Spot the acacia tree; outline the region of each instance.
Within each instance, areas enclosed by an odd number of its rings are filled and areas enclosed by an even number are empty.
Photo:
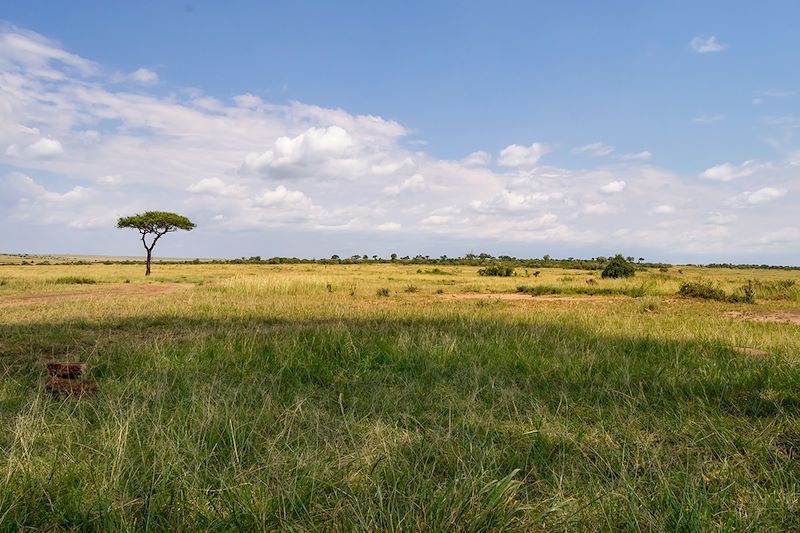
[[[127,217],[118,218],[117,228],[130,228],[138,230],[141,235],[141,240],[146,251],[146,270],[145,275],[149,276],[151,272],[151,267],[152,251],[157,241],[165,234],[179,230],[184,230],[189,231],[197,226],[185,216],[169,212],[155,211],[147,211],[147,212]],[[152,241],[148,244],[147,239],[148,235]]]

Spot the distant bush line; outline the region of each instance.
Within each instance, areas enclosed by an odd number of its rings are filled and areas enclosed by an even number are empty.
[[[542,258],[518,258],[511,256],[495,256],[485,253],[480,254],[467,254],[461,257],[434,257],[422,255],[387,258],[363,255],[346,257],[316,258],[279,257],[265,258],[258,256],[224,259],[158,260],[159,264],[288,264],[342,264],[346,265],[365,264],[398,264],[484,267],[495,264],[500,264],[513,268],[555,268],[602,271],[613,256],[586,259],[574,258],[559,259],[546,256]],[[144,265],[144,260],[123,260],[111,259],[91,261],[85,260],[61,260],[54,258],[34,262],[34,257],[24,254],[6,254],[24,259],[20,263],[2,262],[0,266],[39,265],[57,264],[66,265],[84,265],[95,264],[118,265]],[[800,270],[800,266],[755,264],[710,263],[705,265],[699,264],[690,264],[684,265],[702,268],[754,269],[785,270]],[[627,261],[633,264],[637,270],[654,269],[665,271],[674,266],[668,263],[645,261],[641,258],[634,262],[632,257],[628,257]]]

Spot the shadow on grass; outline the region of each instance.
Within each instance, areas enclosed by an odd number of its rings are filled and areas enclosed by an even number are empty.
[[[0,482],[0,516],[12,526],[99,529],[109,528],[270,529],[476,530],[541,528],[550,529],[703,529],[715,526],[785,528],[795,516],[800,470],[796,455],[796,418],[800,411],[800,378],[795,367],[777,360],[749,358],[719,344],[601,334],[566,324],[514,324],[490,318],[284,321],[188,319],[164,316],[142,319],[0,325],[0,364],[6,369],[0,389],[0,448],[7,450],[5,482]],[[79,401],[51,402],[41,390],[43,362],[48,359],[75,359],[88,362],[100,393]],[[60,468],[41,468],[64,455]]]

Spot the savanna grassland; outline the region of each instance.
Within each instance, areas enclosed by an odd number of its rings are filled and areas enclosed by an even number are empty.
[[[0,266],[0,530],[346,531],[619,530],[644,531],[800,531],[800,324],[800,271],[679,268],[641,272],[629,280],[601,280],[598,272],[543,268],[536,277],[482,278],[474,267],[399,265],[154,265],[154,275],[145,280],[142,265],[88,265]],[[53,398],[44,390],[46,361],[84,360],[98,392],[79,398]],[[736,303],[676,297],[681,282],[708,278],[731,294],[753,279],[756,303]],[[539,297],[516,291],[518,287],[548,287]]]

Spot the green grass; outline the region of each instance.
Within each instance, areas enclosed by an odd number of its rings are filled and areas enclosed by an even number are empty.
[[[203,266],[156,267],[155,280],[202,279],[204,284],[163,296],[97,298],[0,308],[0,530],[118,530],[467,531],[726,530],[783,531],[800,529],[800,326],[746,322],[726,317],[725,311],[753,308],[727,302],[620,298],[614,302],[462,301],[444,298],[467,288],[490,292],[511,292],[514,280],[482,278],[471,268],[457,274],[442,296],[436,278],[423,279],[410,267],[221,267],[214,271]],[[86,361],[99,393],[79,399],[53,400],[43,390],[44,362],[55,358]],[[8,267],[2,275],[19,294],[47,293],[48,281],[68,267]],[[139,280],[138,267],[100,266],[74,271],[103,283]],[[637,287],[645,280],[587,287],[576,272],[573,286],[587,289]],[[760,347],[771,355],[758,358],[738,354],[736,346]],[[652,294],[675,294],[673,281],[653,282]],[[541,277],[554,287],[563,273],[544,270]],[[760,305],[766,309],[797,304],[777,299]]]

